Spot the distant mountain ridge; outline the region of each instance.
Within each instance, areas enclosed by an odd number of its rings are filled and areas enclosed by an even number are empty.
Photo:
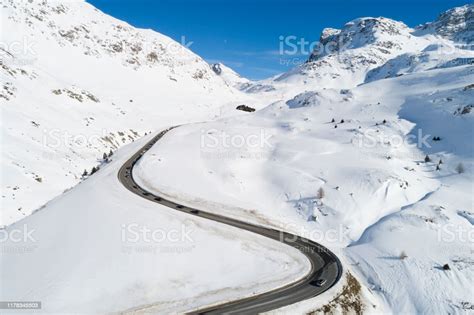
[[[453,8],[439,15],[439,17],[433,22],[417,27],[416,31],[423,32],[433,32],[441,36],[449,39],[457,43],[463,43],[471,45],[471,50],[474,43],[474,4],[466,4],[464,6]]]
[[[407,67],[393,64],[398,60],[404,59],[402,63],[412,63],[425,57],[425,61],[430,67],[451,66],[464,62],[470,62],[469,58],[474,57],[472,46],[474,39],[474,28],[473,5],[469,4],[464,6],[451,9],[441,14],[437,20],[412,29],[403,23],[382,17],[375,18],[371,17],[359,18],[346,23],[342,29],[327,28],[322,31],[317,48],[309,57],[305,63],[277,77],[274,82],[296,83],[300,82],[311,83],[331,87],[352,87],[369,80],[384,78],[374,74],[375,69],[382,67],[397,68],[397,70],[379,70],[378,73],[382,73],[388,77],[400,74],[401,69]]]

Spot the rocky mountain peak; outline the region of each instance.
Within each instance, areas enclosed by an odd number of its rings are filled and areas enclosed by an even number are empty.
[[[348,22],[341,30],[337,29],[329,28],[324,29],[320,37],[318,49],[310,55],[309,61],[314,61],[326,55],[342,52],[346,50],[360,48],[369,45],[373,45],[389,48],[395,45],[390,43],[392,38],[401,37],[410,37],[410,28],[403,23],[382,17],[375,18],[371,17],[364,17]]]
[[[432,32],[456,42],[471,44],[474,42],[474,4],[468,4],[460,7],[453,8],[439,15],[439,17],[433,22],[424,24],[416,29],[420,33]]]

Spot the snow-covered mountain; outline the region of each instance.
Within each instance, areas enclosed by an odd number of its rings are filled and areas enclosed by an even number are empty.
[[[246,78],[241,77],[239,74],[232,69],[221,63],[217,63],[212,65],[213,71],[223,79],[228,85],[233,87],[243,92],[252,94],[254,93],[274,91],[275,89],[272,85],[264,84],[257,82],[252,81]]]
[[[1,0],[0,17],[2,22],[0,60],[0,99],[2,110],[2,209],[0,225],[8,224],[26,216],[52,198],[79,182],[84,169],[88,171],[101,162],[103,155],[161,126],[193,120],[206,120],[222,113],[221,107],[233,102],[238,103],[240,93],[231,87],[201,58],[186,48],[187,42],[182,45],[166,36],[150,30],[137,29],[99,11],[85,1],[53,1]]]
[[[464,6],[453,8],[443,13],[433,22],[417,27],[416,31],[421,34],[428,33],[434,33],[451,40],[459,44],[465,44],[472,49],[474,34],[474,4],[468,4]]]
[[[247,81],[222,64],[211,65],[165,36],[146,30],[138,30],[100,12],[85,2],[2,1],[1,18],[8,32],[0,34],[6,45],[1,58],[2,158],[2,224],[9,224],[80,180],[82,170],[102,162],[102,153],[133,141],[148,131],[179,123],[207,120],[173,129],[144,155],[133,173],[140,185],[196,207],[298,234],[322,243],[342,259],[345,275],[337,286],[322,295],[276,312],[287,314],[328,313],[422,314],[468,314],[473,308],[471,285],[474,280],[474,262],[472,258],[474,155],[474,85],[472,4],[446,11],[433,22],[414,28],[386,18],[359,18],[338,29],[324,29],[320,39],[325,49],[313,52],[306,63],[282,75],[259,82]],[[173,313],[261,292],[285,284],[301,276],[307,267],[301,255],[277,244],[170,210],[127,193],[116,179],[117,169],[148,137],[119,149],[98,173],[48,203],[36,213],[5,228],[7,234],[26,225],[38,241],[16,244],[10,240],[2,243],[0,300],[42,299],[46,312],[117,312],[145,305],[153,312]],[[189,243],[129,244],[120,238],[124,225],[137,224],[159,230],[193,227],[195,240]],[[217,118],[234,110],[236,104],[245,104],[261,110],[251,113],[239,112],[239,116]]]
[[[307,62],[276,78],[275,82],[315,85],[328,87],[349,88],[364,82],[392,76],[411,71],[418,66],[428,68],[453,66],[471,62],[474,55],[472,49],[473,27],[474,29],[473,4],[450,10],[440,15],[436,21],[414,28],[410,28],[403,23],[382,17],[376,18],[369,17],[356,19],[344,25],[343,29],[324,29],[315,50],[310,56]]]
[[[226,83],[239,89],[243,84],[247,84],[250,80],[247,79],[242,77],[236,72],[232,69],[221,63],[216,63],[211,65],[213,71],[225,81]]]
[[[368,289],[370,294],[354,293],[345,305],[340,298],[344,290],[275,312],[296,314],[338,312],[357,312],[381,314],[430,314],[437,313],[466,314],[473,310],[471,283],[474,279],[474,263],[472,259],[473,212],[474,128],[474,78],[472,22],[472,4],[444,12],[436,21],[416,28],[385,18],[362,18],[349,22],[341,30],[325,29],[320,41],[330,50],[314,53],[306,63],[276,78],[250,84],[272,85],[273,91],[257,91],[252,94],[268,101],[268,106],[252,114],[178,128],[170,132],[168,140],[157,145],[139,163],[137,172],[149,189],[225,215],[298,233],[322,243],[341,255],[347,273],[355,276],[361,287]],[[227,146],[224,139],[240,138],[260,140],[240,146]],[[208,135],[210,142],[218,145],[203,146],[203,134]],[[180,178],[187,176],[190,180],[176,184],[176,174]],[[160,155],[161,163],[153,162]]]
[[[389,60],[384,64],[367,72],[365,82],[403,75],[409,73],[410,73],[439,68],[445,68],[465,65],[474,64],[474,54],[472,50],[460,49],[452,43],[441,43],[437,44],[433,44],[428,46],[420,52],[405,53]]]
[[[421,37],[434,34],[450,41],[445,41],[436,39],[433,43],[426,47],[420,52],[407,52],[389,60],[381,66],[371,70],[367,73],[366,82],[430,69],[451,67],[474,64],[474,15],[473,11],[474,5],[465,5],[465,6],[449,10],[441,14],[436,21],[415,28],[413,34]]]

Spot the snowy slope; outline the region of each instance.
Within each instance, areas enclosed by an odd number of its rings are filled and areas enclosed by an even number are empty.
[[[27,215],[64,190],[78,183],[83,172],[100,163],[103,153],[112,150],[166,124],[211,119],[226,111],[221,107],[235,108],[243,96],[215,74],[207,63],[184,46],[163,35],[150,30],[140,30],[102,13],[84,1],[31,1],[1,0],[0,12],[2,49],[0,53],[0,99],[2,110],[2,210],[0,216],[0,225],[7,225]]]
[[[474,5],[467,5],[462,7],[452,9],[440,15],[436,21],[417,27],[413,33],[422,37],[431,34],[435,34],[442,37],[419,52],[415,52],[405,53],[390,60],[383,65],[368,72],[365,82],[402,75],[406,73],[417,72],[437,68],[443,68],[474,64],[474,48],[473,44],[474,32]]]
[[[250,82],[251,81],[247,79],[242,77],[236,72],[232,69],[221,63],[216,63],[211,65],[212,70],[219,76],[229,85],[238,88],[236,89],[240,89],[241,86]]]
[[[363,293],[352,298],[361,300],[365,313],[470,313],[473,308],[471,284],[474,279],[473,255],[474,73],[472,42],[472,4],[445,12],[435,21],[413,29],[403,23],[384,18],[359,18],[339,29],[325,29],[320,40],[327,49],[313,53],[308,62],[280,76],[257,82],[247,81],[223,65],[213,68],[186,49],[169,52],[170,39],[154,32],[136,29],[101,13],[84,2],[51,3],[45,6],[14,1],[3,2],[3,24],[16,31],[0,34],[12,43],[22,37],[35,43],[33,60],[22,51],[2,53],[2,196],[3,224],[12,223],[66,188],[77,183],[83,169],[101,162],[102,153],[142,137],[145,132],[173,124],[223,118],[205,123],[192,123],[172,130],[140,159],[134,173],[142,186],[191,205],[230,216],[296,233],[324,244],[340,256],[346,270],[363,285]],[[2,243],[0,300],[21,298],[45,301],[46,312],[113,312],[151,303],[150,312],[178,312],[200,305],[260,292],[295,279],[307,268],[301,255],[264,239],[177,214],[127,194],[116,180],[117,167],[139,146],[137,142],[119,150],[99,172],[51,202],[39,212],[2,230],[9,232],[27,226],[39,240],[33,244]],[[160,230],[192,226],[196,240],[191,251],[186,244],[126,244],[120,239],[124,224],[137,224]],[[280,312],[307,313],[318,309],[343,289],[341,284],[326,294]],[[261,110],[231,118],[235,105],[244,103]],[[230,276],[223,280],[211,276],[216,272]],[[81,135],[73,139],[61,140],[68,134]]]
[[[359,19],[350,23],[342,30],[326,31],[326,36],[340,36],[347,39],[350,45],[324,56],[313,56],[307,64],[282,76],[273,83],[276,91],[258,93],[270,103],[266,108],[248,115],[180,127],[172,131],[143,158],[137,167],[137,173],[148,188],[195,205],[260,224],[275,226],[321,242],[336,252],[343,251],[343,264],[376,299],[374,312],[411,313],[468,313],[473,308],[471,284],[474,278],[474,264],[472,260],[474,135],[474,68],[470,47],[451,39],[463,38],[471,41],[470,28],[458,19],[446,19],[446,15],[473,9],[471,5],[443,13],[438,20],[453,22],[445,27],[455,31],[449,36],[425,29],[425,34],[388,19]],[[320,305],[317,298],[295,309],[299,314],[316,310]],[[386,42],[388,36],[394,45],[382,52],[381,43]],[[364,62],[347,63],[350,57],[364,56]],[[326,70],[339,73],[333,80]],[[442,270],[446,263],[451,270]]]
[[[363,82],[367,71],[402,53],[420,50],[428,45],[432,39],[423,37],[412,36],[412,30],[403,23],[385,18],[359,18],[348,23],[340,30],[324,30],[319,40],[320,44],[312,54],[307,62],[291,71],[280,76],[276,81],[291,82],[306,82],[313,85],[324,81],[324,86],[333,87],[351,87]]]
[[[369,71],[367,74],[365,81],[366,82],[403,75],[407,73],[419,72],[421,71],[439,68],[444,68],[474,64],[474,51],[456,48],[453,44],[448,43],[446,44],[434,44],[427,47],[420,53],[409,53],[403,54],[386,62],[385,64]]]
[[[433,22],[415,28],[411,28],[401,22],[382,17],[371,17],[359,18],[349,22],[340,29],[327,28],[323,30],[313,52],[305,63],[279,76],[259,82],[260,84],[273,87],[273,89],[267,89],[265,95],[275,101],[284,99],[282,92],[288,97],[308,90],[322,88],[351,88],[362,83],[388,77],[393,77],[401,74],[438,67],[447,67],[470,64],[474,55],[472,47],[473,17],[473,5],[469,4],[443,13]]]
[[[241,77],[239,74],[232,69],[221,63],[216,63],[211,66],[214,72],[218,75],[230,86],[234,87],[239,90],[251,94],[255,93],[264,92],[275,91],[275,88],[270,84],[263,84],[259,82],[252,81],[246,78]]]
[[[309,265],[306,257],[293,248],[254,234],[184,214],[148,201],[129,192],[117,179],[118,168],[145,143],[146,137],[117,151],[109,164],[70,191],[51,201],[42,209],[28,217],[7,227],[2,233],[0,264],[0,301],[25,300],[42,302],[41,312],[47,314],[101,314],[136,309],[141,309],[154,313],[174,313],[266,291],[295,280],[308,272]],[[19,240],[15,231],[26,231],[28,237]],[[6,241],[4,235],[10,235]]]
[[[323,91],[308,93],[286,103],[276,103],[253,115],[203,124],[190,125],[174,130],[151,150],[138,166],[137,172],[147,187],[194,205],[261,224],[270,225],[304,235],[335,249],[348,247],[348,263],[355,264],[351,269],[362,277],[364,284],[380,297],[379,308],[386,304],[394,312],[460,312],[469,300],[468,283],[473,280],[474,271],[470,254],[471,239],[437,240],[436,235],[460,227],[465,235],[473,235],[472,221],[473,113],[459,110],[474,105],[474,94],[468,83],[474,82],[474,66],[453,68],[433,70],[370,83],[340,95],[337,91]],[[452,274],[445,274],[437,267],[448,262],[454,270]],[[409,279],[412,298],[408,299],[402,282]],[[411,144],[426,137],[428,145],[418,148]],[[457,175],[458,163],[464,164],[465,172]],[[384,238],[367,237],[375,233],[384,233]],[[398,257],[405,250],[409,257],[401,261]],[[429,154],[433,162],[423,163],[425,154]],[[435,170],[440,158],[443,162],[440,172]],[[410,242],[410,235],[416,235],[420,242]],[[246,146],[238,139],[252,139]],[[441,136],[441,141],[432,141],[434,136]],[[256,136],[263,140],[254,145]],[[324,197],[319,196],[319,188],[323,189]]]
[[[471,47],[472,50],[474,34],[474,4],[466,4],[465,6],[453,8],[439,15],[439,17],[433,22],[427,23],[417,28],[417,32],[421,34],[428,33],[434,33],[466,47]]]

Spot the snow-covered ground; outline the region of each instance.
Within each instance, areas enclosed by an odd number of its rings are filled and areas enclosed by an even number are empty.
[[[225,115],[248,97],[231,87],[202,59],[184,46],[159,33],[138,29],[102,13],[84,1],[34,1],[1,0],[0,7],[0,83],[1,123],[2,127],[1,160],[2,209],[0,215],[0,226],[10,224],[26,216],[52,198],[78,183],[84,170],[89,171],[100,162],[104,153],[115,149],[167,124],[206,120]]]
[[[145,142],[140,140],[119,150],[105,167],[70,191],[50,202],[43,209],[3,230],[0,246],[0,301],[42,301],[42,313],[106,313],[137,309],[162,313],[177,312],[258,293],[289,283],[305,275],[309,270],[309,263],[306,257],[293,248],[257,235],[199,218],[193,217],[150,202],[131,193],[117,181],[117,172],[124,162]]]
[[[261,224],[270,225],[309,237],[338,252],[343,251],[343,264],[377,298],[376,309],[396,313],[462,313],[473,311],[473,299],[474,262],[472,258],[473,224],[474,100],[474,80],[473,51],[449,41],[451,37],[464,37],[451,31],[449,38],[428,32],[429,26],[407,31],[399,24],[380,19],[376,23],[387,23],[391,28],[400,27],[420,45],[413,47],[412,54],[423,57],[408,58],[412,63],[408,71],[403,63],[402,50],[373,66],[356,70],[349,77],[342,71],[338,76],[348,82],[343,89],[334,88],[332,81],[317,80],[317,84],[302,84],[298,80],[275,87],[277,92],[260,92],[260,96],[274,102],[263,109],[249,115],[184,126],[173,130],[151,149],[135,169],[143,186],[196,206]],[[448,12],[470,18],[466,25],[472,25],[472,5]],[[348,49],[343,55],[375,50],[372,42]],[[318,303],[316,298],[313,305],[296,309],[301,312],[315,310]],[[442,49],[441,41],[457,48],[448,52]],[[285,76],[305,76],[296,69]],[[470,34],[467,28],[451,27],[461,33]],[[368,18],[349,23],[351,28]],[[451,270],[442,270],[446,263]]]
[[[0,300],[41,300],[44,312],[107,312],[134,310],[169,313],[249,295],[279,286],[304,275],[308,267],[305,257],[293,249],[252,234],[177,213],[130,194],[116,179],[117,168],[144,142],[143,134],[172,125],[188,123],[167,133],[138,163],[133,173],[140,185],[188,205],[296,233],[328,246],[341,258],[346,272],[336,287],[319,297],[282,309],[275,313],[340,312],[357,304],[364,313],[470,313],[474,308],[473,294],[474,262],[472,256],[474,213],[473,207],[474,125],[473,4],[447,11],[435,21],[412,29],[400,22],[384,18],[359,18],[337,29],[325,29],[319,40],[328,47],[312,54],[307,62],[284,74],[258,82],[247,80],[223,65],[213,66],[162,34],[138,29],[101,13],[83,1],[46,2],[2,0],[1,27],[12,31],[0,33],[5,49],[1,51],[2,204],[0,225],[10,225],[0,231],[7,238],[0,242]],[[135,239],[137,227],[182,236],[191,230],[190,237],[180,241]],[[118,150],[99,172],[81,182],[82,171],[102,162],[102,153]],[[56,198],[29,217],[30,212],[76,183],[80,184]],[[234,111],[240,103],[259,109],[254,114]],[[15,235],[25,229],[33,236],[17,243]]]
[[[472,115],[455,114],[457,109],[474,101],[473,91],[465,88],[474,78],[474,67],[456,67],[379,81],[353,89],[349,97],[327,90],[318,94],[309,93],[287,103],[276,103],[254,115],[180,127],[167,134],[137,165],[136,173],[143,186],[189,204],[266,225],[271,225],[312,238],[334,249],[343,248],[347,256],[346,264],[366,281],[366,285],[383,299],[394,312],[414,312],[431,313],[436,311],[455,312],[470,307],[472,293],[468,284],[473,281],[474,263],[472,259],[473,123]],[[452,267],[450,274],[439,269],[446,262]],[[240,147],[241,139],[249,140],[248,145]],[[423,162],[427,153],[433,162]],[[460,162],[464,168],[464,173],[458,174]],[[403,251],[409,256],[405,259],[399,258]],[[441,136],[441,141],[432,141],[434,136]],[[325,197],[318,196],[321,187]],[[330,123],[333,116],[339,123]],[[440,171],[435,171],[440,159]],[[421,142],[426,135],[426,146]],[[420,140],[421,147],[413,146]]]

